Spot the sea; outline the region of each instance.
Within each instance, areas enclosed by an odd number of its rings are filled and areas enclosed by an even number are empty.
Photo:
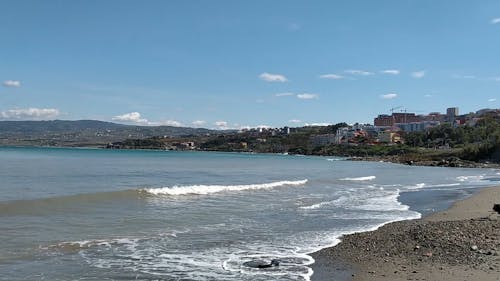
[[[447,207],[456,200],[467,197],[482,187],[500,184],[500,171],[493,169],[469,169],[408,166],[381,162],[349,161],[343,158],[272,154],[52,148],[29,148],[1,147],[0,152],[0,280],[289,280],[310,280],[314,273],[310,266],[315,262],[310,253],[335,245],[344,234],[371,230],[393,221],[413,219]],[[269,262],[277,258],[281,265],[268,268],[254,268],[244,264],[249,261]]]

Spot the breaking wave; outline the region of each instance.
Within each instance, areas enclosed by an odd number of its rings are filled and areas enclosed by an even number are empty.
[[[289,181],[280,181],[268,183],[260,184],[238,185],[199,185],[179,186],[156,188],[147,188],[142,190],[155,195],[205,195],[215,193],[230,191],[242,191],[249,190],[270,189],[283,186],[298,186],[306,184],[308,180],[304,179],[305,180]]]
[[[340,179],[340,180],[345,181],[370,181],[376,179],[376,176],[364,176],[366,177],[362,177],[348,178],[350,177]]]

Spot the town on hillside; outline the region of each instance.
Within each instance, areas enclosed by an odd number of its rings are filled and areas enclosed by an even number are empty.
[[[453,127],[464,126],[475,126],[479,120],[487,117],[499,119],[500,115],[500,109],[482,109],[478,111],[460,115],[458,107],[451,107],[446,109],[446,113],[432,112],[426,115],[419,115],[401,110],[401,112],[393,112],[400,107],[391,109],[392,114],[381,114],[374,118],[373,125],[369,124],[356,124],[339,128],[334,134],[317,135],[312,137],[311,142],[315,145],[338,144],[357,144],[361,143],[384,144],[405,143],[404,136],[412,132],[422,132],[446,123]]]
[[[374,118],[374,124],[351,124],[342,123],[326,126],[316,126],[272,128],[259,127],[230,132],[212,132],[207,134],[176,137],[166,136],[141,139],[130,139],[109,144],[106,148],[125,149],[199,150],[204,151],[246,152],[345,156],[353,159],[384,160],[400,163],[430,165],[462,166],[473,167],[480,163],[500,163],[500,109],[483,109],[473,113],[459,114],[458,107],[450,107],[443,113],[433,112],[426,115],[419,115],[409,112],[396,112],[392,109],[391,115],[381,114]],[[463,162],[469,161],[475,164]]]

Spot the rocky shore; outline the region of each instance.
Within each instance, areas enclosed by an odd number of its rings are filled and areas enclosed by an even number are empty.
[[[396,222],[385,225],[374,231],[369,232],[357,233],[343,237],[341,243],[334,247],[322,250],[313,255],[318,264],[312,267],[320,271],[317,277],[313,276],[312,280],[333,280],[334,276],[325,277],[325,265],[337,267],[336,271],[345,273],[349,270],[350,276],[345,280],[500,280],[500,215],[493,211],[493,203],[500,203],[500,187],[484,189],[476,195],[463,201],[457,202],[451,209],[417,220]],[[342,261],[348,264],[339,266],[335,261]],[[333,269],[331,273],[336,274]]]
[[[400,164],[420,166],[450,167],[467,168],[499,168],[500,164],[496,163],[488,162],[477,162],[464,160],[456,157],[450,157],[444,158],[437,160],[432,160],[410,159],[407,157],[402,157],[395,155],[391,156],[376,156],[356,157],[352,157],[348,160],[355,161],[377,161],[388,162]]]

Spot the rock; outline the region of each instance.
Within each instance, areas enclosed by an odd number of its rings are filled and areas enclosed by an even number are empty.
[[[473,251],[477,251],[478,250],[478,246],[474,245],[472,246],[471,247],[472,252]]]
[[[267,268],[277,266],[279,266],[280,261],[276,259],[274,259],[269,262],[261,260],[255,260],[244,262],[243,265],[254,268]]]
[[[495,211],[500,214],[500,204],[494,204],[493,209]]]

